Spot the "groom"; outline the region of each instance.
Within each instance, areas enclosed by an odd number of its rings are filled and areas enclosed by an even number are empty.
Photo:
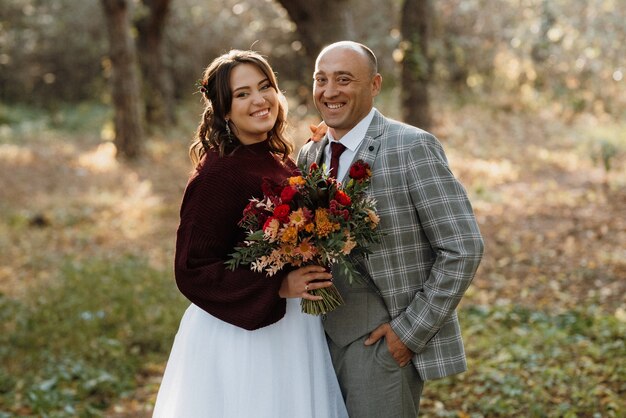
[[[322,141],[305,144],[298,156],[298,165],[307,167],[313,162],[327,165],[339,181],[345,181],[351,163],[361,158],[371,166],[372,176],[368,193],[376,199],[381,231],[384,235],[380,244],[372,246],[370,258],[355,260],[364,279],[351,285],[337,272],[333,272],[335,282],[347,303],[322,318],[332,359],[351,418],[416,417],[424,381],[443,377],[465,371],[466,363],[456,308],[473,278],[483,253],[483,241],[465,190],[451,172],[442,147],[434,136],[420,129],[388,119],[372,106],[374,98],[380,91],[382,80],[375,55],[367,46],[348,41],[332,44],[323,49],[316,60],[313,92],[315,105],[329,129]]]

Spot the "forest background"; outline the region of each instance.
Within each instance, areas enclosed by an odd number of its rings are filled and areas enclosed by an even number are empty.
[[[423,396],[421,417],[617,417],[626,414],[626,150],[626,8],[623,0],[334,0],[219,0],[1,0],[0,11],[0,417],[149,417],[167,356],[187,301],[178,293],[172,277],[172,259],[180,199],[191,168],[186,152],[202,110],[196,84],[209,60],[231,48],[254,48],[269,57],[290,104],[290,133],[298,149],[308,136],[308,125],[320,121],[310,99],[312,60],[325,43],[350,38],[371,46],[379,57],[384,90],[375,105],[385,114],[429,129],[442,141],[452,168],[470,195],[487,246],[478,274],[459,308],[470,369],[462,375],[428,383]]]

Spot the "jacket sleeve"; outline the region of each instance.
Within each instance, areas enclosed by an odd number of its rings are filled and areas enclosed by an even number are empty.
[[[278,296],[278,291],[285,273],[269,277],[264,274],[254,272],[245,266],[232,271],[225,267],[224,263],[242,235],[237,224],[242,215],[242,211],[251,196],[243,196],[239,184],[233,183],[232,176],[223,175],[224,169],[199,174],[190,181],[185,192],[181,209],[181,221],[177,234],[175,261],[175,277],[178,288],[190,301],[212,315],[224,321],[249,330],[260,328],[271,324],[282,318],[285,313],[286,301]]]
[[[312,145],[309,140],[299,151],[297,156],[296,163],[297,167],[305,173],[308,168],[309,163],[308,158],[309,151]]]
[[[478,267],[484,251],[484,244],[470,203],[464,188],[450,171],[443,149],[435,137],[427,133],[422,133],[420,139],[406,156],[407,178],[410,197],[418,215],[419,221],[434,254],[434,260],[429,276],[404,312],[392,320],[391,326],[405,344],[415,353],[420,353],[429,341],[452,315],[471,282]]]

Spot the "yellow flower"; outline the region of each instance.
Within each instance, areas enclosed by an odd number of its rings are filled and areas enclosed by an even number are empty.
[[[301,176],[293,176],[295,177],[290,177],[288,180],[289,185],[293,186],[304,185],[305,183],[305,179]]]
[[[314,231],[315,227],[314,223],[310,222],[305,225],[304,230],[308,233],[312,233]]]
[[[297,241],[297,228],[293,226],[289,226],[283,230],[280,239],[281,242],[290,244],[295,245]]]
[[[337,223],[333,223],[329,221],[328,217],[328,213],[326,209],[322,208],[317,208],[315,214],[316,232],[318,237],[322,238],[326,237],[336,230],[340,229],[340,225]]]

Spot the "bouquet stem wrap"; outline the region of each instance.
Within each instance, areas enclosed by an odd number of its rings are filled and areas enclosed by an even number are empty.
[[[305,313],[317,316],[327,314],[335,309],[345,303],[341,295],[335,285],[329,286],[331,287],[310,290],[309,293],[316,296],[322,296],[323,300],[313,300],[301,299],[301,310]]]

